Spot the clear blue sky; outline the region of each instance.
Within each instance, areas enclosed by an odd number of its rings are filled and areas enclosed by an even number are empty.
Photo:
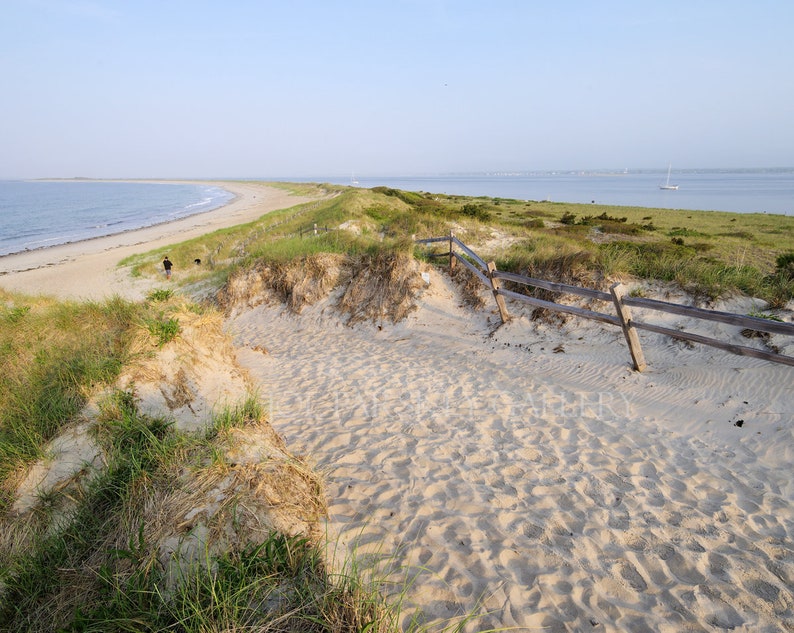
[[[759,167],[794,166],[794,3],[789,0],[690,0],[665,2],[557,0],[223,0],[0,0],[0,178],[53,177],[300,177],[344,175],[413,175],[464,171],[629,168]]]

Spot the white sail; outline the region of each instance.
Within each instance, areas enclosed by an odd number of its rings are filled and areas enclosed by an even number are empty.
[[[667,177],[666,184],[658,186],[661,190],[678,190],[678,185],[671,185],[670,182],[671,168],[671,164],[669,164]]]

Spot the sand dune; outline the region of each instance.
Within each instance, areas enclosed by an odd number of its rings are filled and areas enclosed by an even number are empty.
[[[272,408],[272,424],[294,450],[308,454],[329,477],[330,532],[359,552],[398,552],[394,561],[416,576],[408,598],[433,621],[479,608],[486,614],[469,625],[468,630],[505,627],[550,631],[702,631],[719,630],[786,631],[794,627],[794,486],[790,480],[794,453],[792,369],[700,347],[690,348],[660,337],[644,337],[650,368],[641,374],[632,371],[621,331],[572,319],[560,329],[519,318],[496,330],[497,314],[461,308],[446,278],[435,272],[416,313],[401,325],[347,327],[325,306],[316,306],[299,317],[287,315],[280,306],[261,306],[236,317],[230,324],[240,348],[239,360],[255,377]]]
[[[250,371],[271,408],[271,422],[293,452],[304,452],[328,477],[329,533],[342,550],[387,558],[411,580],[407,609],[420,608],[433,623],[474,611],[481,614],[465,630],[511,627],[521,630],[669,632],[731,630],[765,632],[794,630],[794,428],[794,369],[640,333],[649,369],[634,373],[621,331],[573,318],[560,327],[533,322],[512,306],[513,321],[499,328],[495,311],[465,309],[446,276],[433,270],[416,312],[400,324],[346,326],[327,300],[293,317],[282,306],[264,305],[239,313],[227,323],[238,345],[237,361]],[[303,201],[257,185],[222,184],[241,196],[233,205],[190,221],[0,260],[0,287],[69,298],[140,297],[161,280],[133,280],[116,266],[121,257],[257,217],[272,209]],[[735,328],[714,324],[709,331],[742,342]]]

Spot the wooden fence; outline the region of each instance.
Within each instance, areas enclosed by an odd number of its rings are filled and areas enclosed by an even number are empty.
[[[494,262],[486,262],[450,232],[449,236],[416,240],[424,244],[448,242],[449,246],[448,252],[430,254],[431,257],[449,257],[450,271],[459,262],[472,272],[493,294],[503,323],[509,319],[505,297],[537,307],[573,315],[621,327],[627,342],[635,370],[641,371],[647,366],[636,330],[643,330],[662,334],[677,339],[711,346],[734,354],[753,357],[794,367],[794,357],[725,342],[698,334],[674,329],[638,320],[632,315],[631,308],[657,311],[736,326],[756,332],[794,336],[794,324],[786,323],[763,318],[703,309],[656,300],[629,296],[626,287],[620,283],[613,284],[609,293],[596,290],[533,278],[496,269]],[[614,306],[616,314],[608,314],[537,298],[503,288],[503,281],[606,302]]]
[[[327,233],[331,231],[327,226],[323,227],[319,227],[315,222],[311,227],[302,227],[299,229],[300,237],[302,238],[306,235],[317,235],[322,232]]]

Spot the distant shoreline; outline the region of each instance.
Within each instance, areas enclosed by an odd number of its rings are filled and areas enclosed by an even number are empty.
[[[173,219],[156,222],[137,227],[124,229],[118,232],[72,240],[50,245],[45,245],[4,254],[0,254],[0,275],[7,273],[2,266],[2,260],[27,253],[36,253],[40,251],[57,248],[61,246],[68,246],[118,236],[164,225],[173,223],[183,219],[192,218],[215,212],[234,203],[240,196],[228,187],[215,184],[219,187],[232,194],[233,198],[217,207],[207,210]],[[95,181],[82,180],[73,182],[136,182],[134,181]],[[57,182],[52,180],[42,180],[39,182]],[[185,182],[186,183],[172,183],[175,184],[194,184]],[[162,184],[172,184],[163,182]]]
[[[131,227],[105,234],[78,238],[56,243],[32,247],[27,247],[7,253],[0,253],[0,260],[6,257],[36,252],[41,250],[96,240],[132,232],[174,222],[191,217],[213,212],[234,203],[239,196],[227,182],[215,181],[158,180],[104,179],[76,178],[63,178],[59,179],[47,178],[39,179],[31,179],[19,182],[56,183],[90,184],[97,183],[117,183],[136,184],[169,185],[210,186],[219,188],[232,195],[231,199],[209,209],[165,220],[155,221],[151,223]],[[3,267],[0,263],[0,275],[3,274]]]
[[[221,187],[236,197],[226,204],[211,210],[140,228],[88,239],[0,256],[0,288],[31,294],[44,294],[65,298],[99,299],[117,294],[128,298],[137,299],[145,295],[145,282],[117,274],[118,262],[131,255],[158,248],[164,248],[174,243],[254,220],[271,211],[296,205],[309,200],[261,183],[254,182],[248,183],[217,181],[201,181],[200,183]],[[198,184],[198,181],[160,181],[164,183],[187,184]]]
[[[575,170],[543,172],[502,172],[392,177],[357,174],[358,188],[382,186],[400,190],[464,196],[575,204],[597,204],[605,206],[702,211],[790,216],[794,215],[794,170],[683,170],[672,167],[672,183],[680,186],[676,191],[659,190],[659,185],[664,184],[667,170],[617,170],[611,173],[606,170]],[[350,185],[345,177],[323,180],[338,185]]]

